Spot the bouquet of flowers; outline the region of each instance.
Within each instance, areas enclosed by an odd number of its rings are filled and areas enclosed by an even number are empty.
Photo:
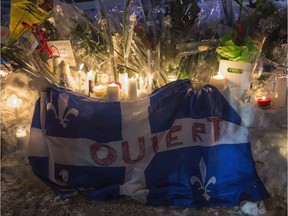
[[[206,84],[216,64],[216,47],[219,57],[227,59],[241,61],[251,61],[257,51],[250,38],[243,34],[242,26],[239,18],[234,32],[228,33],[220,39],[221,47],[215,30],[220,14],[218,10],[220,2],[213,2],[213,10],[209,10],[208,3],[184,0],[163,1],[159,3],[153,0],[146,1],[136,0],[125,0],[124,4],[116,5],[108,9],[103,0],[94,0],[95,6],[95,14],[90,17],[73,4],[55,2],[53,9],[49,13],[37,5],[33,5],[33,10],[28,9],[30,18],[26,19],[27,15],[23,15],[22,11],[16,11],[20,6],[12,2],[11,13],[16,13],[20,16],[14,16],[11,28],[11,41],[5,45],[1,45],[2,57],[10,62],[15,69],[19,68],[36,76],[44,76],[50,83],[76,91],[94,96],[100,85],[106,89],[111,83],[118,84],[121,100],[131,100],[129,96],[129,84],[131,78],[136,80],[137,97],[133,99],[141,98],[156,89],[174,80],[190,78],[194,83]],[[22,2],[26,8],[32,8],[31,2]],[[208,19],[215,20],[208,25],[204,25]]]

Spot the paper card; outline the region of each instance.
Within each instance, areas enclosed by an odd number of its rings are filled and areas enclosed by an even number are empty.
[[[65,62],[69,64],[71,66],[76,66],[76,63],[72,48],[70,41],[71,40],[62,40],[60,41],[47,41],[47,46],[48,44],[49,48],[53,50],[53,52],[52,56],[61,56]]]

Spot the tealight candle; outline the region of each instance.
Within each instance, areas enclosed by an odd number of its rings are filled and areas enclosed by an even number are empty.
[[[210,84],[214,86],[220,91],[224,91],[226,89],[225,82],[225,77],[219,72],[218,71],[217,75],[212,76],[210,80]]]
[[[112,83],[107,85],[107,90],[106,92],[107,96],[107,100],[110,101],[119,101],[119,85],[115,84],[116,83]]]
[[[99,84],[99,85],[94,86],[93,91],[94,95],[97,97],[101,98],[105,96],[106,92],[106,86],[104,85]]]
[[[271,98],[267,98],[264,96],[259,99],[258,100],[258,104],[261,109],[266,109],[271,107]]]
[[[132,78],[128,80],[128,95],[130,100],[133,101],[131,100],[136,100],[137,98],[137,80],[134,78]]]
[[[27,146],[28,142],[27,144],[28,140],[28,135],[25,128],[23,127],[17,127],[16,130],[16,136],[18,148],[20,150],[25,150]]]

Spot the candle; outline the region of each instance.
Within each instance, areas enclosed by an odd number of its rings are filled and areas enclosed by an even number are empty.
[[[126,73],[119,73],[119,81],[121,84],[121,90],[124,97],[125,98],[127,97],[128,91],[128,74]]]
[[[60,77],[60,83],[66,87],[70,87],[71,77],[70,67],[63,59],[59,65],[60,67],[59,79]]]
[[[94,86],[93,91],[95,96],[101,98],[105,96],[106,92],[106,86],[101,84],[97,84],[99,85]]]
[[[61,60],[62,60],[60,56],[53,56],[52,58],[53,70],[53,71],[56,75],[56,73],[58,66],[61,62]]]
[[[6,105],[11,108],[19,108],[22,102],[22,100],[18,98],[14,93],[13,95],[12,95],[7,98]]]
[[[81,92],[82,92],[83,79],[83,75],[82,70],[84,66],[84,63],[82,63],[79,68],[78,73],[78,91]]]
[[[110,101],[119,101],[119,85],[118,85],[114,83],[110,83],[112,84],[108,84],[106,91],[107,96],[107,100]]]
[[[96,72],[95,72],[92,70],[90,70],[86,75],[86,79],[84,85],[84,92],[90,96],[90,92],[91,94],[93,90],[92,86],[94,85],[94,83]]]
[[[19,116],[19,108],[22,102],[22,100],[18,98],[14,93],[13,95],[12,95],[7,98],[6,105],[11,108],[14,108],[15,110],[15,116],[17,120]]]
[[[3,70],[0,70],[0,78],[3,78],[7,76],[8,74],[9,73]]]
[[[258,100],[258,104],[260,108],[265,109],[272,107],[271,106],[271,98],[267,98],[264,96],[259,99]]]
[[[226,89],[225,82],[225,77],[219,72],[218,71],[217,75],[212,76],[210,80],[210,84],[214,86],[220,91],[224,91]]]
[[[137,98],[137,80],[134,78],[132,78],[128,80],[128,95],[130,100],[133,101],[131,100],[136,100]]]
[[[18,148],[20,150],[24,150],[26,149],[28,140],[28,136],[25,128],[23,127],[17,127],[16,130],[16,136]]]

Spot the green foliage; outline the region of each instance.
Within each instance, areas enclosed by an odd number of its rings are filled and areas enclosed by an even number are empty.
[[[241,62],[251,63],[256,55],[257,53],[257,49],[255,45],[252,42],[250,37],[246,37],[245,36],[243,45],[239,46],[235,45],[235,44],[232,39],[232,32],[227,32],[220,40],[221,46],[220,46],[215,50],[218,54],[217,59],[218,57],[218,60],[222,59],[234,61]]]

